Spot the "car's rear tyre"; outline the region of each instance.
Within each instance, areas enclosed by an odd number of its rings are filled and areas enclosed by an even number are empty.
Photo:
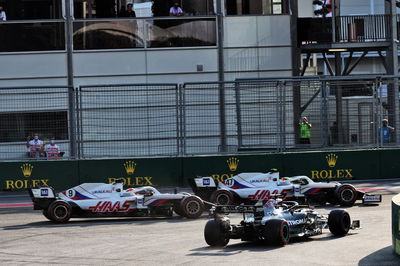
[[[49,220],[51,220],[50,216],[49,215],[47,210],[43,210],[42,212],[45,217]]]
[[[337,198],[335,190],[331,190],[327,193],[326,197],[327,201],[330,205],[337,205],[338,203],[338,198]]]
[[[264,230],[264,234],[263,236],[266,243],[269,244],[273,245],[282,246],[286,245],[289,241],[290,239],[290,235],[289,226],[287,222],[287,221],[280,219],[271,219],[266,222]]]
[[[344,184],[340,186],[335,191],[338,202],[341,206],[353,206],[357,198],[357,193],[358,193],[354,187],[355,186],[353,186],[349,184]]]
[[[234,197],[233,193],[227,190],[216,190],[218,191],[214,191],[211,196],[211,202],[215,203],[219,205],[232,205],[234,202]]]
[[[181,211],[182,215],[183,216],[189,218],[197,218],[201,216],[204,210],[204,204],[202,200],[198,197],[193,195],[185,198],[181,201],[181,209],[179,212]]]
[[[184,216],[183,214],[182,205],[181,207],[181,202],[178,202],[173,205],[173,210],[176,214],[180,216]]]
[[[349,230],[351,225],[351,221],[350,216],[347,211],[343,210],[335,210],[331,211],[328,217],[328,226],[331,233],[336,236],[343,236],[347,234]]]
[[[50,220],[57,223],[63,223],[67,222],[70,218],[72,213],[72,208],[68,202],[62,200],[58,200],[53,202],[49,205],[47,212],[48,215]]]
[[[221,221],[211,220],[209,220],[206,224],[204,231],[204,237],[207,244],[211,246],[220,247],[226,246],[228,244],[229,240],[228,231],[224,230],[224,226]]]

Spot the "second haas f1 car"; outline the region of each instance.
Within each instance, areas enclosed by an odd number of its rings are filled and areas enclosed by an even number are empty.
[[[57,196],[51,187],[30,188],[30,194],[33,204],[35,210],[42,210],[44,216],[50,220],[57,223],[62,223],[67,222],[70,218],[89,217],[120,217],[155,216],[172,216],[174,212],[181,216],[189,218],[197,218],[201,216],[204,210],[204,203],[199,197],[186,193],[168,194],[170,193],[161,193],[153,187],[148,186],[136,188],[132,188],[124,190],[122,182],[117,182],[113,184],[97,183],[85,183],[67,190],[60,192]]]
[[[352,229],[360,228],[360,221],[351,221],[350,216],[346,210],[332,210],[328,215],[322,215],[307,206],[303,206],[294,201],[283,201],[279,203],[270,203],[275,199],[271,199],[263,206],[262,204],[250,205],[227,205],[223,206],[217,205],[211,208],[210,213],[214,218],[206,223],[204,231],[205,240],[209,246],[223,246],[227,245],[230,239],[240,239],[243,241],[262,241],[267,244],[281,246],[286,245],[291,238],[303,238],[312,236],[322,234],[323,229],[329,229],[334,236],[344,236]],[[228,213],[243,213],[243,220],[238,225],[231,225]]]
[[[240,203],[253,203],[259,200],[267,200],[273,195],[280,194],[284,200],[294,200],[303,203],[318,205],[325,205],[327,202],[333,205],[349,206],[353,206],[356,200],[362,200],[363,203],[374,203],[381,202],[381,195],[370,195],[358,190],[352,184],[344,184],[337,182],[315,182],[307,176],[299,176],[279,178],[279,172],[270,172],[266,173],[241,173],[226,180],[222,183],[218,183],[211,177],[198,177],[188,180],[195,194],[208,201],[221,205],[230,205]]]

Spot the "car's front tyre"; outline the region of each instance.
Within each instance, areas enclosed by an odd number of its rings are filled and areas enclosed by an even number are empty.
[[[357,190],[352,185],[348,184],[344,184],[338,187],[337,187],[336,191],[335,191],[338,202],[341,206],[353,206],[357,198]]]
[[[331,233],[336,236],[343,236],[347,234],[350,229],[351,225],[351,221],[350,216],[348,212],[344,210],[335,210],[331,211],[328,217],[328,226]]]
[[[175,209],[175,212],[179,213],[183,216],[189,218],[197,218],[201,216],[204,210],[204,204],[202,200],[198,197],[193,195],[185,198],[181,201],[181,204],[180,209]]]

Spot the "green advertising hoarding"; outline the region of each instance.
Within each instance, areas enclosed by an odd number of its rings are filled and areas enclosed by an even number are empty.
[[[396,178],[400,176],[400,150],[375,150],[324,152],[309,152],[266,154],[211,156],[173,157],[159,158],[139,158],[63,161],[46,161],[4,162],[0,163],[0,190],[21,190],[26,189],[41,182],[50,185],[57,190],[69,188],[82,183],[93,182],[109,183],[121,178],[126,187],[143,186],[167,187],[182,186],[187,186],[187,178],[198,176],[211,176],[220,182],[242,172],[266,172],[273,168],[278,169],[282,176],[307,175],[316,181],[328,180]]]
[[[101,160],[83,160],[79,162],[79,167],[80,177],[82,181],[91,183],[95,182],[112,183],[117,179],[121,179],[126,187],[149,186],[154,186],[158,187],[167,186],[175,186],[179,184],[180,180],[181,160],[176,158],[136,158],[134,159],[123,159]]]
[[[28,161],[24,162],[14,162],[0,163],[0,190],[25,190],[33,186],[40,184],[48,185],[58,189],[67,188],[75,185],[79,183],[79,169],[77,161]]]

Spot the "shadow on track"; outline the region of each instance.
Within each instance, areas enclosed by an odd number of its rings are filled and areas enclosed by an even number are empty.
[[[270,251],[282,248],[286,248],[282,246],[277,246],[269,245],[261,241],[257,241],[251,242],[247,241],[243,241],[238,243],[230,244],[224,247],[212,247],[208,246],[189,250],[193,253],[189,253],[188,256],[229,256],[238,254],[244,251],[257,252],[263,252]],[[315,238],[311,237],[307,238],[300,238],[302,237],[290,239],[289,245],[295,245],[300,244],[305,242],[318,241],[329,241],[339,238],[328,233],[322,237]],[[346,236],[354,235],[350,233]]]
[[[270,251],[285,247],[279,247],[266,245],[266,244],[259,241],[256,242],[241,242],[233,244],[228,245],[224,247],[210,247],[208,246],[200,248],[192,249],[188,256],[230,256],[239,254],[245,251],[257,252],[261,252]]]
[[[393,252],[392,246],[388,246],[388,247],[383,248],[374,252],[360,260],[358,264],[360,266],[381,265],[385,265],[389,266],[393,265],[400,265],[400,258],[396,256]]]
[[[165,223],[184,223],[191,222],[197,220],[203,220],[207,219],[207,216],[203,216],[197,219],[188,219],[183,217],[177,216],[172,217],[117,217],[103,218],[105,217],[98,218],[73,218],[66,223],[54,223],[50,221],[47,221],[45,217],[42,218],[45,220],[38,222],[34,222],[25,224],[0,227],[0,229],[7,230],[19,230],[29,228],[46,228],[61,227],[65,228],[72,227],[89,227],[107,225],[115,225],[122,224],[120,225],[131,224],[139,225],[142,224],[151,224],[164,222]]]

